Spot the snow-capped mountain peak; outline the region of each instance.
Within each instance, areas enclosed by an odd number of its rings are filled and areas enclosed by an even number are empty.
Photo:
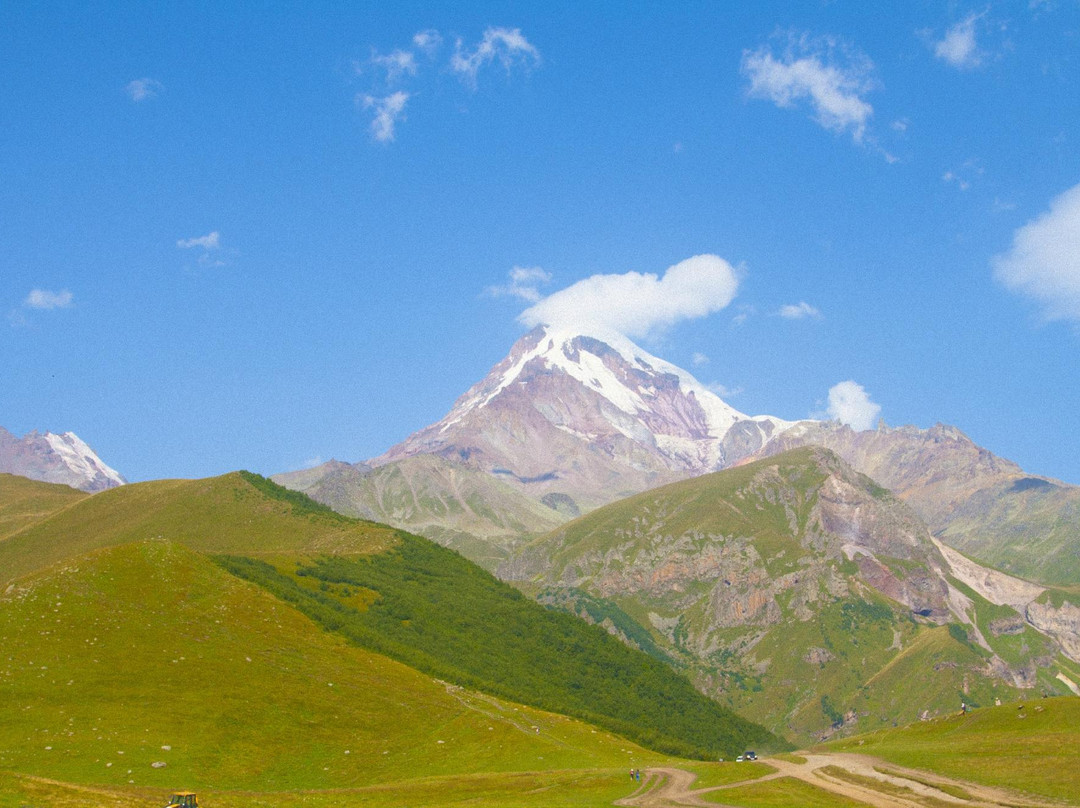
[[[686,371],[648,353],[621,334],[539,326],[522,337],[486,377],[461,396],[444,419],[415,434],[372,463],[378,464],[411,455],[429,453],[452,457],[525,486],[531,491],[546,490],[563,493],[568,481],[607,498],[597,487],[619,494],[672,479],[724,468],[761,447],[792,423],[768,416],[752,417],[735,410]]]

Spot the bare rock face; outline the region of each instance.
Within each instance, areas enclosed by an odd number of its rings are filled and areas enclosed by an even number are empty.
[[[19,439],[0,426],[0,472],[13,474],[45,482],[64,484],[88,492],[94,492],[125,484],[124,478],[100,459],[88,445],[71,432],[61,434],[31,432]]]
[[[1037,601],[1028,604],[1026,611],[1027,620],[1037,629],[1053,637],[1061,646],[1066,655],[1075,661],[1080,661],[1080,607],[1066,601],[1055,607],[1052,602],[1045,600],[1041,602]]]

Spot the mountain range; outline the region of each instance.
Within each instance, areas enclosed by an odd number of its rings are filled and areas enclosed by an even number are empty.
[[[621,335],[538,327],[522,337],[488,375],[459,398],[445,417],[377,457],[361,463],[332,462],[273,478],[335,511],[421,534],[464,555],[552,609],[569,612],[690,677],[699,690],[787,738],[808,740],[947,711],[959,697],[977,704],[1030,692],[1080,692],[1080,488],[1026,472],[974,443],[955,427],[888,427],[859,431],[838,423],[739,413],[687,372],[651,355]],[[56,537],[30,546],[21,525],[62,496],[37,493],[12,498],[0,521],[13,531],[0,547],[13,574],[50,558],[61,535],[148,537],[156,530],[132,508],[121,525],[91,502],[49,520]],[[39,477],[82,469],[80,484],[87,492],[124,482],[73,435],[30,435],[20,441],[4,432],[0,447]],[[170,519],[200,518],[198,534],[210,534],[227,497],[205,495],[196,514],[176,512]],[[293,591],[265,568],[232,570],[285,593]],[[269,549],[253,539],[245,554],[295,553],[295,548]],[[331,575],[314,567],[304,575]]]
[[[937,537],[983,563],[1049,585],[1080,583],[1080,487],[1033,475],[977,445],[956,428],[939,424],[928,429],[907,426],[858,431],[837,422],[750,416],[736,411],[687,372],[651,355],[621,335],[589,333],[539,326],[522,337],[487,376],[461,396],[445,417],[373,459],[355,465],[334,461],[312,469],[276,475],[274,479],[350,515],[386,521],[433,538],[494,569],[526,537],[536,536],[597,507],[649,489],[805,445],[824,446],[907,502]]]
[[[1074,692],[1080,679],[1080,511],[1080,488],[1033,475],[977,445],[952,426],[878,428],[861,432],[839,423],[740,414],[686,372],[647,353],[624,337],[540,327],[530,332],[440,420],[365,464],[336,463],[274,478],[342,512],[407,527],[456,549],[550,606],[572,612],[689,674],[701,690],[779,733],[806,740],[946,711],[961,699],[982,703],[1031,691]]]

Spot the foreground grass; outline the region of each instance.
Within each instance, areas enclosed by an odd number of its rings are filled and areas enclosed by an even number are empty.
[[[612,770],[661,764],[668,759],[582,722],[447,685],[382,656],[359,649],[317,629],[309,620],[256,587],[231,576],[203,557],[179,545],[155,541],[108,549],[0,596],[0,769],[92,786],[299,791],[362,787],[437,777],[594,768]],[[17,804],[60,805],[59,798]]]
[[[210,808],[433,808],[459,806],[474,808],[591,808],[612,803],[635,790],[624,771],[610,769],[465,775],[429,778],[348,789],[288,791],[277,792],[204,790],[199,793],[200,803]],[[168,796],[168,790],[140,788],[89,788],[0,772],[0,808],[85,808],[88,804],[100,808],[161,808]]]
[[[791,808],[796,805],[800,808],[866,808],[866,803],[850,799],[794,778],[784,777],[765,782],[713,792],[703,795],[706,801],[748,808]]]
[[[776,771],[773,767],[761,762],[740,762],[710,763],[706,764],[685,762],[676,764],[678,768],[693,772],[698,776],[691,789],[698,789],[731,784],[763,777]]]
[[[988,785],[1020,790],[1044,797],[1076,800],[1080,792],[1080,698],[1060,697],[979,709],[965,715],[954,715],[901,728],[838,741],[821,747],[822,751],[850,751],[879,757],[893,763]]]

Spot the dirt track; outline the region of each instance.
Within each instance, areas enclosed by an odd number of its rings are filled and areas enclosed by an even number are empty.
[[[1063,808],[1066,803],[1037,799],[1001,789],[958,780],[922,771],[911,770],[867,756],[852,754],[805,754],[805,764],[773,759],[763,761],[777,770],[763,777],[720,786],[694,789],[695,774],[678,768],[657,768],[645,770],[641,786],[629,797],[614,804],[639,808],[671,808],[675,806],[723,806],[723,790],[787,777],[804,781],[816,787],[876,808],[926,808],[930,806],[954,805],[972,808]],[[962,789],[971,799],[965,799],[948,793],[935,785]],[[707,801],[701,796],[708,793],[714,795]],[[884,774],[875,767],[887,770],[890,774]]]

